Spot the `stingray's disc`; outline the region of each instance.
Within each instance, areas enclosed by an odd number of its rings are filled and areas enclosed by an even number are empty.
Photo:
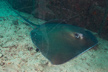
[[[91,48],[97,44],[98,42],[95,36],[90,32],[82,28],[71,25],[65,24],[44,24],[46,25],[42,25],[40,28],[32,30],[31,33],[31,38],[33,42],[46,58],[51,61],[52,64],[61,64],[66,62],[80,54],[85,51]]]

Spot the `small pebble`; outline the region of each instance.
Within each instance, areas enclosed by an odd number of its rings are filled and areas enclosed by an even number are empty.
[[[28,47],[28,50],[31,51],[33,50],[33,47]]]
[[[1,36],[0,34],[0,38],[3,38],[2,34]]]
[[[39,49],[37,47],[36,52],[39,52]]]
[[[0,58],[3,57],[3,54],[0,53]]]
[[[2,66],[6,64],[4,62],[0,62],[0,66]]]

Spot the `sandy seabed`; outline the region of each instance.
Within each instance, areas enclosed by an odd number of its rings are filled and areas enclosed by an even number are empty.
[[[89,50],[77,57],[63,64],[59,65],[53,65],[40,53],[42,52],[36,52],[35,49],[36,49],[33,44],[30,37],[30,31],[33,29],[28,26],[27,27],[27,23],[11,10],[4,1],[1,1],[0,4],[0,72],[108,72],[108,41],[102,39],[98,37],[97,38],[99,42],[97,46],[96,47]],[[27,14],[22,14],[24,15],[28,18],[30,18],[33,20],[31,21],[35,20],[34,22],[40,24],[44,22],[38,19],[36,19]],[[96,36],[96,33],[95,34]]]

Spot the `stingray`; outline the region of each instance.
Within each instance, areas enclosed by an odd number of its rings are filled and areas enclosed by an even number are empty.
[[[29,23],[29,25],[33,27],[33,29],[30,33],[31,39],[34,44],[40,51],[51,63],[56,65],[65,63],[66,62],[81,54],[91,48],[95,46],[98,42],[95,36],[89,31],[83,28],[64,23],[61,23],[54,21],[47,22],[41,25],[37,25],[33,23],[26,19],[18,13],[16,12],[17,14],[27,22]]]

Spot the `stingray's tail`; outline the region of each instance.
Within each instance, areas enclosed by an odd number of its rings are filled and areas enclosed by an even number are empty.
[[[13,9],[7,1],[4,2],[9,6],[9,8],[12,10],[19,16],[23,19],[33,28],[39,27],[41,25],[37,25],[33,23],[32,22],[25,18],[21,15],[15,10]]]
[[[14,10],[15,13],[23,19],[33,28],[39,27],[41,25],[37,25],[25,18],[17,12]]]

